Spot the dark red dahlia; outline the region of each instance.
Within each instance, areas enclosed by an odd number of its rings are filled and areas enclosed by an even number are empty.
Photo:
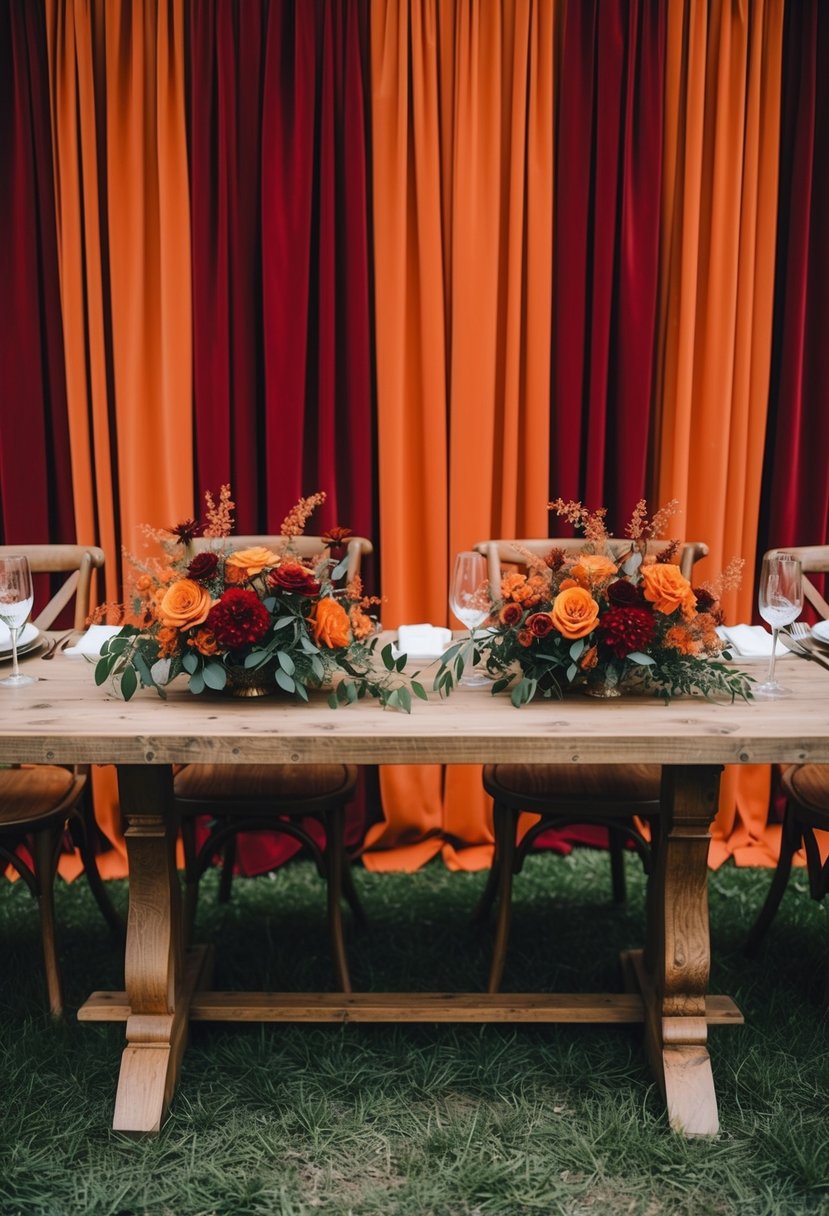
[[[704,613],[711,612],[717,603],[716,597],[706,588],[701,587],[695,589],[696,603],[697,612]]]
[[[549,569],[555,572],[561,569],[566,559],[566,554],[564,549],[559,547],[553,547],[546,556],[545,563]]]
[[[606,593],[608,599],[616,608],[637,606],[642,603],[642,594],[638,587],[625,579],[619,579],[609,584]]]
[[[653,615],[646,609],[637,607],[621,607],[611,609],[600,618],[599,629],[601,640],[620,659],[635,651],[645,651],[653,638],[656,626]]]
[[[205,622],[205,628],[213,634],[220,645],[232,650],[259,642],[267,632],[270,622],[269,613],[253,590],[234,587],[225,591],[210,611]]]
[[[188,576],[195,581],[203,583],[208,581],[215,575],[218,564],[218,555],[214,552],[207,551],[196,555],[190,563],[187,569]]]
[[[270,572],[268,580],[271,586],[278,589],[309,597],[317,595],[320,590],[320,584],[312,572],[297,562],[284,562],[279,566]]]

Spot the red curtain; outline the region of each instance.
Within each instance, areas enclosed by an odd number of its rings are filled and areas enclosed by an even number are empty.
[[[329,498],[314,524],[343,524],[378,541],[373,501],[374,455],[369,297],[368,193],[366,135],[366,81],[361,50],[367,11],[363,3],[302,3],[277,0],[269,6],[265,36],[262,137],[262,305],[265,341],[264,463],[266,512],[269,526],[275,526],[299,496],[324,487]]]
[[[0,290],[0,366],[4,370],[0,395],[0,518],[4,543],[75,542],[57,253],[46,38],[42,6],[23,0],[9,0],[0,7],[0,232],[5,234]]]
[[[367,12],[365,3],[274,0],[268,7],[235,0],[207,0],[191,7],[190,36],[191,70],[190,115],[195,436],[198,497],[228,481],[232,484],[238,532],[275,531],[298,498],[323,488],[329,499],[313,517],[311,531],[342,523],[378,543],[375,503],[375,467],[369,269],[369,232],[365,45]],[[288,859],[300,846],[286,837],[248,834],[240,838],[236,857],[243,873],[259,873]],[[349,843],[361,840],[364,800],[359,798],[348,820]]]
[[[777,255],[773,352],[758,555],[774,546],[820,544],[829,541],[829,345],[826,326],[829,315],[829,100],[829,10],[824,4],[787,4],[785,15]]]
[[[551,495],[583,500],[592,507],[607,506],[611,529],[620,531],[645,489],[657,305],[665,28],[663,5],[653,0],[586,0],[566,7],[558,112],[550,484]]]

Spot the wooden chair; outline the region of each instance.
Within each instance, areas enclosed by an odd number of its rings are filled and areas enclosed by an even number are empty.
[[[815,831],[829,831],[829,766],[806,763],[791,766],[782,773],[782,787],[786,798],[779,859],[768,894],[746,943],[746,954],[755,955],[775,915],[788,883],[794,855],[801,847],[805,848],[810,896],[820,902],[829,891],[829,860],[822,864]],[[823,619],[829,620],[829,604],[808,577],[809,573],[829,573],[829,545],[787,548],[779,551],[790,553],[800,559],[803,572],[804,595]],[[829,971],[827,971],[825,999],[829,1004]]]
[[[479,922],[486,919],[497,896],[498,910],[488,989],[492,993],[499,991],[504,969],[509,934],[512,882],[538,835],[547,829],[587,823],[608,829],[613,896],[617,904],[625,901],[624,848],[631,840],[649,872],[650,845],[634,821],[634,816],[653,822],[660,809],[661,766],[644,764],[619,766],[548,764],[503,764],[484,766],[483,784],[494,800],[495,853],[487,884],[475,914]],[[499,596],[502,562],[526,567],[526,551],[543,558],[553,548],[583,550],[584,542],[581,538],[551,539],[509,541],[495,540],[478,543],[475,548],[487,557],[489,581],[494,596]],[[695,563],[709,552],[706,544],[689,541],[681,547],[679,566],[688,579]],[[541,815],[540,820],[516,844],[516,825],[519,814],[524,811]],[[608,544],[615,556],[627,551],[631,542],[612,538]],[[667,548],[667,541],[651,541],[647,550],[655,554]]]
[[[344,845],[345,806],[353,799],[358,773],[356,766],[337,764],[295,766],[283,764],[239,765],[187,765],[174,776],[175,801],[180,814],[185,860],[184,930],[189,941],[195,917],[199,880],[218,854],[224,858],[218,898],[224,902],[230,897],[237,834],[244,831],[273,831],[289,835],[307,847],[327,885],[328,921],[338,985],[342,991],[351,992],[340,901],[345,897],[359,925],[366,920],[355,890]],[[346,577],[349,581],[360,574],[361,560],[373,552],[370,540],[355,536],[348,541]],[[233,536],[233,549],[264,545],[279,553],[287,543],[283,536]],[[325,551],[320,537],[295,537],[292,547],[298,556],[306,559]],[[316,818],[325,830],[325,848],[321,848],[297,819]],[[208,816],[212,823],[205,841],[197,847],[196,822],[200,816]],[[193,543],[197,553],[215,543],[201,537]]]
[[[58,1018],[63,1012],[62,988],[55,941],[54,880],[63,837],[68,825],[79,849],[90,888],[112,931],[120,937],[123,928],[104,888],[95,859],[96,828],[89,793],[88,770],[47,765],[0,769],[0,859],[16,870],[38,902],[48,998],[51,1014]],[[41,630],[49,628],[74,596],[74,629],[83,629],[88,614],[92,573],[103,568],[104,554],[100,548],[71,545],[20,545],[0,547],[0,556],[25,553],[34,574],[65,574],[69,575],[33,622]],[[30,865],[18,853],[20,845],[26,845],[32,860]]]

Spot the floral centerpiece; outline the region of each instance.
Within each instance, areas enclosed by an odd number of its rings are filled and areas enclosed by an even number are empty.
[[[335,528],[321,537],[325,549],[312,560],[300,558],[295,545],[313,511],[326,499],[322,492],[300,500],[281,524],[285,544],[276,552],[265,546],[234,548],[231,537],[233,507],[229,486],[222,487],[218,501],[206,493],[206,523],[202,529],[190,518],[169,531],[147,528],[143,532],[155,551],[148,556],[127,555],[133,568],[131,608],[118,607],[123,625],[118,635],[104,644],[94,677],[99,685],[109,680],[126,700],[141,686],[152,687],[163,697],[170,682],[185,674],[191,693],[226,690],[241,696],[279,691],[306,702],[311,688],[332,685],[329,700],[333,707],[372,695],[391,708],[411,710],[411,692],[426,697],[418,682],[401,677],[406,658],[395,659],[389,646],[381,650],[382,670],[375,667],[376,623],[371,611],[380,601],[364,594],[359,578],[343,586],[349,529]],[[193,542],[200,530],[212,543],[195,553]],[[111,616],[114,605],[105,605],[103,611]]]
[[[725,663],[732,656],[716,631],[722,620],[720,600],[723,591],[738,585],[742,562],[736,559],[716,581],[693,588],[676,563],[679,541],[671,540],[657,553],[648,553],[648,541],[661,537],[677,503],[672,501],[649,520],[645,501],[639,501],[626,530],[627,542],[619,555],[612,552],[605,523],[605,510],[590,511],[580,503],[558,499],[547,506],[585,535],[581,550],[564,550],[553,542],[544,558],[520,548],[527,572],[506,573],[501,580],[500,595],[492,604],[491,628],[473,641],[460,642],[444,652],[434,688],[448,695],[469,661],[482,662],[493,679],[493,694],[509,688],[516,707],[539,697],[561,697],[566,689],[580,686],[599,695],[618,695],[621,687],[645,689],[667,700],[678,694],[750,698],[751,677]]]

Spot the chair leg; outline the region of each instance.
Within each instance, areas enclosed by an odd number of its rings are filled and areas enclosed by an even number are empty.
[[[120,917],[112,904],[98,869],[94,846],[95,825],[91,808],[88,804],[81,808],[79,819],[80,827],[80,838],[78,844],[84,866],[85,875],[96,902],[114,937],[120,940],[124,938],[124,926]]]
[[[367,917],[358,895],[354,884],[351,864],[344,853],[342,869],[342,891],[345,899],[351,909],[355,924],[359,929],[364,930],[367,926]]]
[[[229,902],[236,857],[236,836],[232,834],[226,842],[223,851],[223,861],[218,894],[218,902],[223,903]]]
[[[54,894],[54,878],[56,873],[58,845],[63,832],[63,825],[43,829],[33,834],[33,852],[34,866],[37,882],[37,900],[39,909],[42,945],[49,1007],[53,1018],[60,1018],[63,1013],[63,1000],[61,980],[56,948]]]
[[[498,908],[494,944],[488,984],[488,993],[497,993],[500,989],[505,965],[511,918],[511,897],[515,855],[515,837],[516,827],[512,813],[508,808],[496,804],[494,813],[496,844],[496,852],[498,859]]]
[[[488,919],[499,888],[499,876],[501,866],[498,841],[496,840],[495,849],[491,866],[487,878],[486,884],[472,916],[473,924],[484,924]]]
[[[792,812],[787,805],[782,832],[780,856],[767,897],[745,944],[744,953],[750,957],[754,956],[777,911],[788,882],[791,870],[793,857],[799,846],[801,837],[800,829]]]
[[[611,871],[613,898],[615,904],[624,904],[626,900],[626,881],[624,863],[624,847],[627,835],[623,828],[617,828],[612,826],[608,828],[608,835]]]
[[[327,846],[325,852],[327,875],[327,898],[329,931],[337,980],[340,991],[347,993],[352,991],[344,938],[342,910],[343,884],[343,876],[345,861],[344,836],[344,812],[342,806],[329,813],[327,820]]]

